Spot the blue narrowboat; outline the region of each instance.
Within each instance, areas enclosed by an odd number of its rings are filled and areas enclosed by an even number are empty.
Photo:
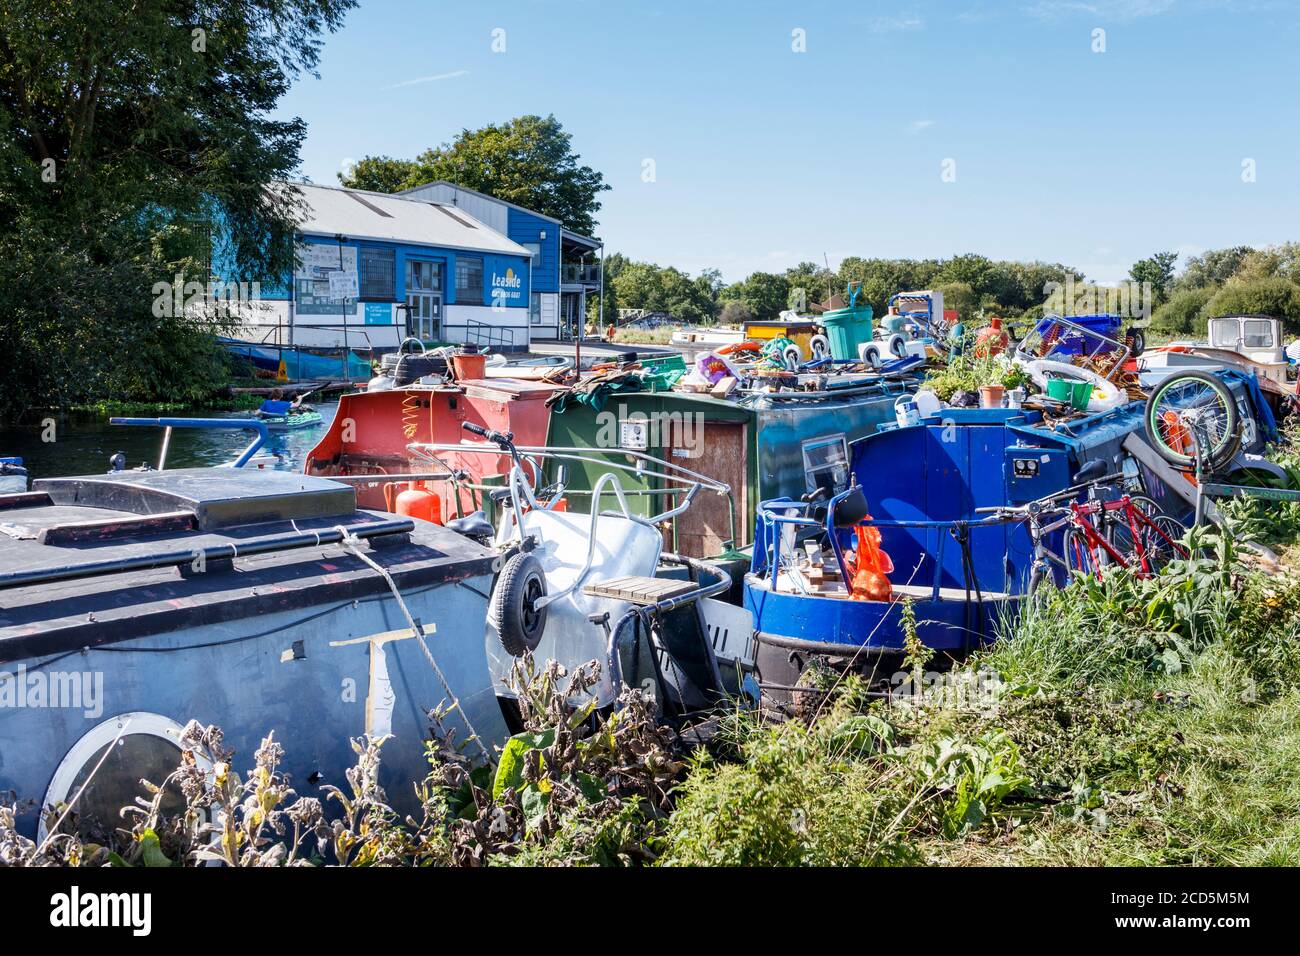
[[[1041,410],[945,408],[915,425],[878,431],[851,444],[851,478],[827,500],[768,499],[759,506],[752,563],[744,581],[744,602],[754,617],[757,668],[768,695],[784,702],[808,660],[823,657],[841,666],[867,669],[903,652],[904,632],[899,597],[912,599],[919,639],[931,647],[956,657],[996,637],[1026,591],[1034,556],[1029,531],[1023,524],[982,516],[979,509],[1022,505],[1072,488],[1086,464],[1103,462],[1100,474],[1122,474],[1177,518],[1189,513],[1190,487],[1178,487],[1144,439],[1144,403],[1133,402],[1077,418],[1050,420]],[[853,599],[849,555],[859,525],[873,526],[891,563],[892,600]],[[1224,378],[1244,411],[1263,422],[1249,382],[1225,374]],[[1254,429],[1248,451],[1257,450],[1263,429]]]

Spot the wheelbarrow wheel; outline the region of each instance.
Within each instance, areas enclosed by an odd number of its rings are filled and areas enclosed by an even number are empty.
[[[521,656],[526,651],[536,650],[545,629],[547,608],[535,608],[536,601],[546,595],[545,577],[540,562],[530,553],[521,552],[508,559],[499,576],[492,594],[488,617],[497,628],[501,645],[506,652],[513,656]]]

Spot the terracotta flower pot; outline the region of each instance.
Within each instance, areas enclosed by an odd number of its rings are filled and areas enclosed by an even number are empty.
[[[1005,389],[1003,385],[985,385],[980,387],[980,406],[987,409],[992,408],[1002,408]]]

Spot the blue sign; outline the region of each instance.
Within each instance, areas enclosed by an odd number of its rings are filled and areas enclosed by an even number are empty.
[[[364,325],[393,325],[393,309],[391,303],[377,302],[365,302]]]
[[[528,287],[527,269],[524,260],[506,257],[489,256],[485,258],[485,269],[487,273],[487,304],[499,308],[525,306]]]

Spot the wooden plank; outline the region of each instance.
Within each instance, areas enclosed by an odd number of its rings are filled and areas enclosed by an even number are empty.
[[[594,597],[620,600],[644,606],[649,606],[696,589],[698,585],[690,581],[639,576],[626,576],[606,580],[586,585],[582,589],[584,594]]]

